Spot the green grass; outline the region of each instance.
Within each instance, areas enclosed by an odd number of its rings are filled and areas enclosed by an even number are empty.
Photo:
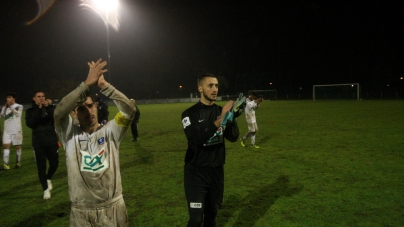
[[[218,215],[218,226],[404,226],[404,102],[397,101],[267,101],[257,112],[258,125],[257,142],[261,149],[242,148],[239,143],[226,142],[227,154],[225,169],[225,187],[224,204]],[[131,226],[185,226],[188,217],[183,187],[183,163],[187,142],[182,129],[180,114],[193,103],[175,103],[177,104],[139,105],[142,113],[139,126],[140,143],[133,143],[129,130],[122,142],[120,150],[122,180],[125,199]],[[31,130],[25,127],[22,168],[0,171],[0,209],[3,215],[0,219],[0,226],[68,226],[70,209],[64,151],[60,150],[60,166],[53,180],[52,199],[45,202],[38,178],[31,146]],[[238,119],[241,136],[247,131],[244,115]],[[11,148],[11,160],[15,159],[15,149]],[[116,108],[110,107],[110,112],[116,112]]]

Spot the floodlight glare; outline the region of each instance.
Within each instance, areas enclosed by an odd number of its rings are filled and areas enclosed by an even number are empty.
[[[96,6],[98,10],[107,11],[115,10],[117,9],[119,4],[118,0],[93,0],[94,5]]]
[[[119,0],[80,0],[83,1],[81,5],[89,8],[92,10],[101,17],[104,22],[106,27],[107,39],[107,53],[109,69],[109,81],[111,84],[111,63],[109,37],[109,25],[118,32],[119,24]]]
[[[117,32],[119,28],[119,1],[117,0],[82,0],[82,5],[92,10],[101,17],[104,22],[106,26],[111,25]]]

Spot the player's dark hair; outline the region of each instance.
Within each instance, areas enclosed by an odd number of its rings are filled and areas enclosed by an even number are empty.
[[[95,98],[91,95],[87,95],[86,98],[87,100],[87,97],[90,97],[94,104],[95,102]],[[78,106],[76,102],[76,106],[72,109],[72,111],[76,111],[76,110],[79,106],[79,104]]]
[[[198,87],[202,81],[206,78],[209,77],[218,79],[217,78],[215,75],[207,73],[206,73],[202,75],[198,78],[197,83]]]
[[[253,92],[251,92],[250,95],[257,97],[258,97],[257,93]]]
[[[33,97],[35,97],[37,93],[43,93],[45,95],[45,92],[41,91],[42,90],[38,90],[33,93]],[[46,97],[47,96],[45,96],[45,97]]]
[[[10,96],[14,98],[15,100],[17,96],[18,95],[14,92],[8,92],[7,94],[6,92],[6,97]]]

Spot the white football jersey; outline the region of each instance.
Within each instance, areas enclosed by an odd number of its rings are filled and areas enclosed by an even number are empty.
[[[89,134],[82,131],[78,125],[73,124],[73,120],[69,116],[70,120],[69,127],[63,132],[59,131],[60,138],[65,148],[66,156],[66,163],[68,170],[69,192],[71,201],[75,203],[101,203],[122,194],[121,178],[119,164],[119,144],[127,128],[122,127],[117,125],[115,119],[110,121],[105,125],[100,127],[96,132]]]
[[[90,134],[83,131],[73,120],[69,114],[78,100],[82,101],[88,98],[84,95],[90,90],[88,86],[83,83],[80,86],[64,97],[55,110],[55,128],[60,140],[62,141],[66,155],[66,163],[68,174],[69,195],[72,203],[78,205],[86,207],[109,201],[122,195],[122,189],[120,168],[119,161],[119,146],[122,139],[135,114],[135,109],[133,104],[120,92],[111,85],[101,91],[105,95],[113,100],[118,107],[119,111],[113,120],[109,121],[106,125],[98,127],[96,131]]]
[[[4,123],[4,133],[7,134],[16,134],[20,132],[22,132],[21,119],[22,112],[23,110],[23,106],[19,104],[15,103],[7,108],[3,107],[1,111],[0,116],[5,118]]]
[[[250,100],[248,97],[246,100],[245,115],[247,123],[254,123],[256,122],[255,109],[256,109],[260,106],[254,100]]]

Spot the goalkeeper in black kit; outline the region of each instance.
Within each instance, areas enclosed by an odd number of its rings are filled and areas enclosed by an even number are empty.
[[[245,104],[245,100],[230,101],[222,107],[215,104],[218,92],[218,81],[215,75],[205,74],[198,78],[198,90],[200,94],[200,101],[183,112],[181,117],[184,131],[188,141],[188,146],[185,157],[184,176],[184,186],[189,214],[189,218],[187,226],[202,226],[216,226],[216,216],[223,200],[224,182],[225,146],[224,137],[231,142],[236,142],[239,136],[239,130],[237,124],[236,119],[240,114]]]

